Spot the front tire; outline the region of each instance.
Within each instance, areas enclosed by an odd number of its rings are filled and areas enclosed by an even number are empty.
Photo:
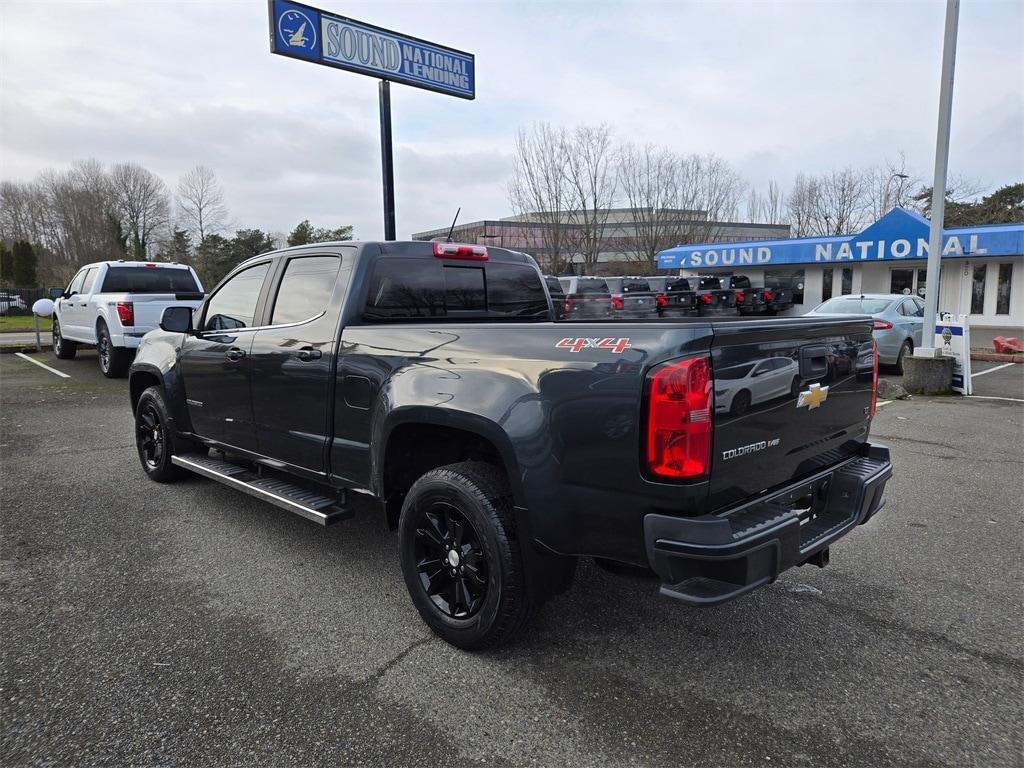
[[[166,483],[183,475],[183,470],[171,462],[171,457],[178,452],[163,392],[159,386],[152,386],[143,392],[138,402],[135,415],[137,452],[143,469],[149,478],[157,482]]]
[[[898,355],[895,367],[896,372],[901,376],[904,374],[904,359],[906,355],[913,355],[913,347],[912,342],[908,339],[903,344]]]
[[[55,356],[59,359],[66,360],[73,359],[77,352],[77,342],[64,339],[58,319],[54,317],[52,323],[52,348]]]
[[[101,322],[97,330],[97,350],[100,368],[104,376],[108,378],[121,378],[125,376],[131,363],[132,354],[130,350],[120,347],[115,347],[112,342],[109,331],[105,323]]]
[[[751,395],[749,391],[745,390],[741,390],[735,395],[731,404],[730,413],[735,416],[739,416],[745,413],[751,405]]]
[[[465,462],[433,469],[415,481],[404,502],[399,523],[401,565],[406,585],[416,609],[433,632],[446,642],[466,650],[478,650],[510,640],[529,621],[537,604],[527,588],[521,548],[515,536],[512,499],[506,479],[498,469],[486,463]]]

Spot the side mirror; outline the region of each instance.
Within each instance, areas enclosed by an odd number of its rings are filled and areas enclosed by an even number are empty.
[[[191,334],[193,331],[192,319],[193,311],[190,307],[182,306],[171,306],[164,309],[159,324],[160,328],[165,331],[171,333],[184,333]]]

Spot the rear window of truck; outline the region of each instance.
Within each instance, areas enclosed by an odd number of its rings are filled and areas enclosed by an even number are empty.
[[[179,268],[157,267],[109,267],[104,278],[101,291],[105,293],[137,293],[141,294],[168,293],[196,293],[200,290],[190,270]]]
[[[609,286],[604,280],[592,279],[580,279],[577,283],[576,294],[600,294],[609,295]]]
[[[528,265],[493,263],[485,265],[453,265],[432,259],[402,258],[387,258],[376,261],[363,317],[374,320],[438,317],[462,318],[471,317],[509,317],[549,319],[548,299],[539,275]]]
[[[676,279],[667,283],[667,292],[674,292],[689,291],[691,290],[690,285],[687,279]]]
[[[715,277],[716,278],[699,278],[699,288],[702,290],[716,290],[721,289],[721,282],[719,278]]]

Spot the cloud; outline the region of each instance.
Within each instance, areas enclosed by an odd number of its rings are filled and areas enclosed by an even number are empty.
[[[938,4],[791,3],[545,4],[456,2],[431,4],[350,2],[344,14],[477,53],[478,98],[471,102],[395,85],[392,91],[399,235],[445,225],[460,205],[463,221],[508,215],[506,190],[515,128],[540,119],[557,123],[610,122],[620,138],[666,144],[680,151],[714,152],[729,159],[756,185],[776,177],[786,185],[797,172],[877,163],[903,149],[920,176],[929,175],[934,148],[943,8]],[[233,216],[240,225],[287,231],[305,217],[324,227],[352,223],[361,237],[378,237],[382,231],[377,85],[373,79],[270,55],[265,3],[5,3],[0,6],[0,176],[21,179],[80,158],[141,161],[173,185],[178,175],[197,162],[214,167],[224,185]],[[962,5],[951,160],[954,170],[993,186],[1024,178],[1024,54],[1019,43],[1024,7],[1013,1]]]

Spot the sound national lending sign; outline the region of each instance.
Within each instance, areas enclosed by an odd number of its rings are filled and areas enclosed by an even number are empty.
[[[475,62],[474,55],[370,25],[287,0],[269,0],[271,52],[467,99],[475,99]]]

